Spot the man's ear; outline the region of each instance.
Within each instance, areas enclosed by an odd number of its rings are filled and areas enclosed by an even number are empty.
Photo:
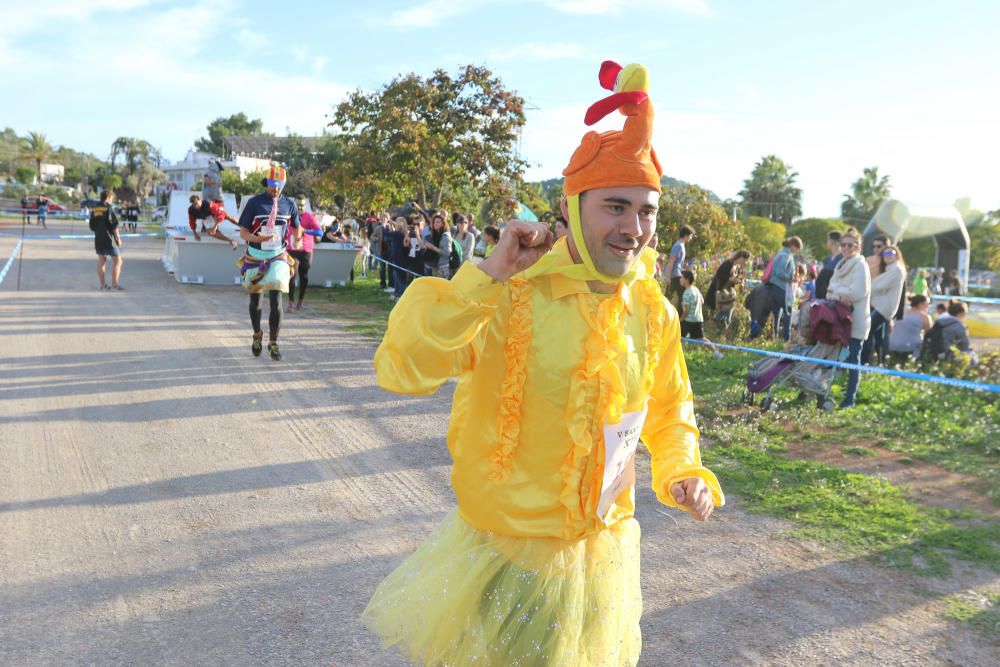
[[[568,203],[567,196],[563,195],[560,201],[560,209],[563,219],[567,221],[567,228],[569,225],[569,220]]]

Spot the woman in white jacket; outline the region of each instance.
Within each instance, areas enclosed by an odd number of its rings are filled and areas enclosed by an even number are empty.
[[[868,336],[870,325],[870,312],[871,278],[867,263],[860,253],[860,239],[855,231],[850,230],[841,237],[840,247],[843,258],[836,266],[827,291],[827,298],[849,305],[852,310],[852,325],[848,356],[846,362],[859,365],[863,342]],[[846,394],[840,408],[854,407],[859,380],[859,371],[850,370]]]
[[[874,350],[878,366],[883,363],[887,355],[888,336],[891,330],[892,321],[900,306],[906,281],[906,271],[901,252],[895,246],[886,246],[881,252],[879,260],[879,272],[871,281],[871,330],[862,348],[861,362],[869,365]]]

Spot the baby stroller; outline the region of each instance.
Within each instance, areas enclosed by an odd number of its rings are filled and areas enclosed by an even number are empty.
[[[744,404],[753,405],[757,394],[767,393],[760,403],[761,410],[766,411],[778,405],[773,394],[778,387],[789,387],[799,389],[801,397],[814,396],[818,407],[825,411],[833,411],[834,403],[829,394],[838,369],[832,366],[774,357],[768,357],[752,365],[748,373],[747,386],[743,396]],[[845,346],[849,343],[851,315],[850,310],[841,304],[822,300],[804,303],[797,312],[793,322],[795,343],[788,349],[788,353],[798,356],[835,361],[841,357]]]

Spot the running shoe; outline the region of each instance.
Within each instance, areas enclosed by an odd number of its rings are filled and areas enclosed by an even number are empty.
[[[262,337],[254,337],[253,340],[251,349],[254,356],[258,358],[261,354],[263,347]]]
[[[281,360],[282,356],[279,350],[277,342],[271,342],[268,346],[268,350],[270,355],[273,360],[277,361]]]

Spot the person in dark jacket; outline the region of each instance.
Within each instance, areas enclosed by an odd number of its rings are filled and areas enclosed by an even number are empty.
[[[839,248],[841,237],[841,233],[837,231],[830,231],[827,236],[827,246],[830,251],[830,255],[824,260],[822,267],[815,281],[815,299],[825,299],[828,286],[835,268],[842,258]]]
[[[745,298],[744,305],[750,314],[750,332],[749,339],[752,340],[758,336],[763,330],[766,325],[769,316],[771,312],[771,299],[769,287],[763,283],[759,283]]]
[[[705,296],[705,303],[711,310],[717,308],[716,297],[717,292],[731,284],[738,283],[742,272],[750,258],[750,253],[746,250],[739,250],[730,257],[722,262],[715,273]]]
[[[964,323],[968,310],[967,305],[963,302],[952,299],[948,304],[946,313],[940,315],[924,338],[924,350],[921,356],[929,361],[944,360],[954,359],[956,349],[961,353],[972,354],[968,331]]]
[[[95,233],[95,249],[98,259],[98,272],[101,289],[111,289],[118,290],[122,289],[119,282],[123,263],[121,253],[122,243],[119,231],[119,221],[113,206],[113,192],[106,190],[100,194],[100,204],[94,207],[90,213],[89,228]],[[108,256],[112,258],[112,283],[110,287],[106,284],[106,264]]]

